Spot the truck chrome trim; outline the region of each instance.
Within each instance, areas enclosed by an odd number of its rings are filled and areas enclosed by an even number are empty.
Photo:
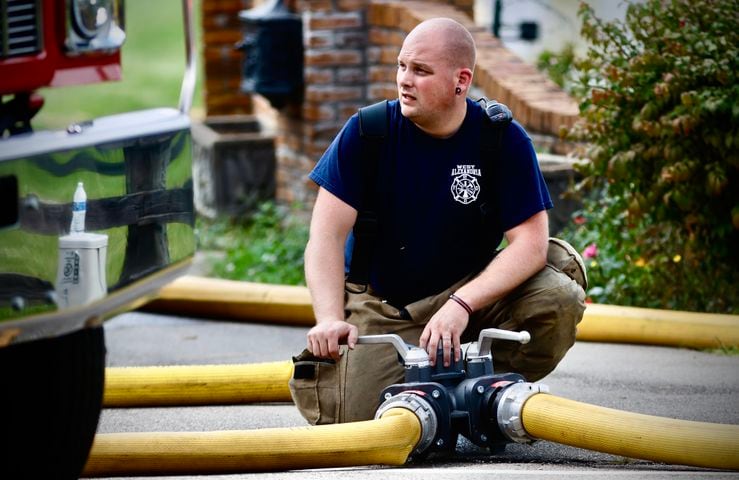
[[[185,38],[186,62],[179,101],[179,110],[184,114],[189,114],[193,101],[194,92],[196,83],[196,58],[194,44],[194,31],[192,17],[192,0],[182,0],[183,10],[183,15]]]
[[[133,139],[139,137],[145,137],[167,132],[190,129],[190,118],[174,108],[156,108],[101,117],[85,122],[70,125],[67,130],[41,131],[12,136],[1,141],[0,161],[29,157],[46,153],[72,150],[105,143],[109,143],[122,139]]]

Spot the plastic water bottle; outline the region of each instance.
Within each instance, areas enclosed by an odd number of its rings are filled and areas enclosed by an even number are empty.
[[[70,234],[85,232],[85,227],[86,203],[87,198],[86,193],[83,187],[83,182],[78,182],[78,184],[73,197],[72,212],[72,218],[70,230]]]

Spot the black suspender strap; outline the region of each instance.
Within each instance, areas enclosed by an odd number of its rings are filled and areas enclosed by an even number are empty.
[[[383,148],[388,129],[387,108],[387,100],[359,109],[359,125],[362,150],[360,161],[360,170],[362,181],[360,207],[355,224],[353,228],[354,243],[350,268],[347,277],[348,282],[366,286],[369,282],[369,273],[372,254],[377,234],[378,224],[376,209],[376,190],[380,156],[384,154]]]
[[[492,165],[495,157],[499,158],[505,131],[512,121],[512,114],[506,105],[482,97],[477,101],[486,113],[481,123],[480,140],[480,147],[481,165]],[[487,168],[487,174],[483,177],[484,189],[488,195],[480,206],[483,231],[488,236],[494,219],[497,215],[496,206],[491,200],[489,194],[495,190],[491,168]]]
[[[486,113],[487,119],[483,119],[481,137],[481,148],[483,152],[498,152],[501,146],[504,132],[512,120],[512,114],[506,105],[500,103],[494,100],[489,100],[485,97],[481,97],[478,101]]]

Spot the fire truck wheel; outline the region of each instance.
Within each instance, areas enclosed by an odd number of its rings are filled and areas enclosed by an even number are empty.
[[[0,478],[39,478],[78,479],[86,461],[95,433],[102,404],[105,364],[105,350],[103,329],[100,325],[55,338],[21,343],[0,349],[0,412],[2,418],[0,428]]]

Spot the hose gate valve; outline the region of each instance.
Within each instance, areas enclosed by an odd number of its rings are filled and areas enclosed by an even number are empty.
[[[398,407],[405,408],[415,413],[422,425],[422,436],[413,454],[424,455],[433,452],[452,452],[456,447],[458,436],[463,435],[478,446],[492,448],[511,441],[510,431],[516,431],[518,423],[508,421],[508,432],[498,426],[497,401],[502,392],[514,385],[524,384],[525,380],[521,375],[513,373],[494,374],[493,370],[492,341],[496,339],[526,343],[531,339],[528,332],[514,332],[490,328],[481,331],[477,342],[470,344],[461,361],[452,361],[448,367],[443,367],[443,349],[437,350],[437,362],[432,367],[428,354],[424,349],[408,344],[396,334],[359,336],[357,344],[390,344],[396,349],[400,362],[405,366],[405,382],[388,386],[382,392],[376,418],[390,408]],[[510,407],[514,402],[508,401],[502,403]]]

